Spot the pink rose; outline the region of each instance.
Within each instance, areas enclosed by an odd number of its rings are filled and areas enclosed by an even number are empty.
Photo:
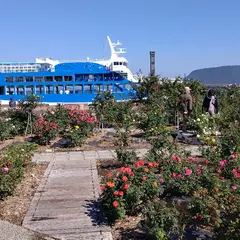
[[[232,186],[232,190],[236,191],[235,190],[238,188],[236,186]]]
[[[197,169],[197,174],[201,174],[201,170],[199,169]]]
[[[188,176],[192,174],[192,170],[191,169],[187,169],[185,172],[185,176],[186,175]]]
[[[226,163],[226,160],[222,160],[224,161],[220,161],[219,164],[221,167],[224,167]]]
[[[176,177],[176,173],[173,173],[172,176],[175,177]]]
[[[8,173],[9,169],[8,167],[4,167],[3,170],[3,172]]]
[[[178,174],[178,178],[181,179],[182,179],[183,175],[182,177],[182,174]]]
[[[195,158],[191,156],[187,158],[191,161],[196,161],[196,158]]]

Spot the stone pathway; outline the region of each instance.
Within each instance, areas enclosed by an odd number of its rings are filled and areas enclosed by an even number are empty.
[[[29,209],[23,221],[23,226],[31,230],[41,233],[46,234],[58,239],[75,240],[89,240],[93,239],[100,240],[112,240],[111,229],[106,225],[102,216],[99,210],[99,206],[97,200],[100,193],[100,188],[99,184],[96,164],[96,160],[107,159],[113,159],[116,155],[114,150],[101,150],[99,151],[60,152],[52,153],[46,153],[36,154],[33,158],[33,162],[40,163],[49,162],[49,165],[38,189],[34,196]],[[147,149],[137,149],[138,156],[142,158],[147,153]],[[199,155],[197,148],[187,148],[195,155]]]

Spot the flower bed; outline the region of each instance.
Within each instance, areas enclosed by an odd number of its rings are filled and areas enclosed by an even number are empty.
[[[31,158],[33,154],[36,149],[36,145],[34,144],[24,143],[20,143],[20,144],[8,146],[2,153],[1,151],[0,160],[1,169],[0,174],[0,197],[1,199],[8,196],[13,194],[17,184],[22,180],[25,170],[31,162]]]
[[[142,219],[147,234],[162,235],[170,239],[174,234],[179,236],[186,233],[187,230],[198,227],[209,229],[213,232],[231,219],[236,219],[240,208],[239,203],[240,199],[239,192],[240,186],[239,181],[240,167],[240,160],[239,156],[235,154],[224,160],[211,164],[207,161],[200,160],[192,157],[184,158],[172,155],[171,159],[157,163],[141,160],[136,161],[135,164],[127,167],[118,168],[105,174],[102,179],[102,193],[100,199],[102,210],[112,224],[119,219],[123,219],[127,216],[134,216],[143,215]]]
[[[97,126],[98,121],[90,114],[85,111],[75,108],[67,108],[62,106],[58,106],[54,109],[49,110],[51,111],[46,111],[43,115],[38,118],[33,125],[34,127],[35,138],[37,143],[46,145],[50,143],[50,141],[55,139],[57,135],[70,140],[71,142],[70,146],[73,147],[78,146],[82,146],[84,142],[86,137],[88,137]]]
[[[142,83],[136,88],[138,99],[138,105],[129,102],[117,103],[111,98],[105,99],[106,103],[98,102],[98,112],[103,122],[111,120],[110,124],[115,127],[117,134],[117,159],[122,163],[122,168],[114,169],[102,178],[102,192],[100,199],[103,212],[111,224],[115,224],[120,220],[136,216],[141,216],[141,226],[147,237],[151,236],[155,239],[192,239],[195,231],[199,236],[205,231],[209,239],[215,238],[219,239],[221,233],[225,239],[240,239],[239,230],[240,195],[239,187],[240,159],[239,154],[240,150],[239,125],[239,103],[234,100],[227,102],[230,92],[234,91],[237,96],[239,89],[231,89],[221,92],[221,103],[220,108],[223,113],[213,119],[201,114],[201,104],[198,100],[205,95],[204,88],[199,82],[188,82],[181,84],[177,81],[172,83],[162,80],[160,84],[158,77],[143,78]],[[203,141],[205,146],[202,150],[203,159],[196,159],[180,148],[178,144],[169,137],[171,133],[166,126],[171,123],[175,113],[179,111],[180,95],[183,91],[184,84],[190,85],[194,95],[194,110],[189,121],[188,127]],[[136,159],[136,155],[129,147],[129,133],[132,128],[142,129],[147,142],[152,146],[144,160]],[[105,110],[107,105],[111,109],[109,113]],[[220,135],[216,132],[221,131],[221,136],[217,137],[212,135]],[[117,118],[111,116],[122,116]]]

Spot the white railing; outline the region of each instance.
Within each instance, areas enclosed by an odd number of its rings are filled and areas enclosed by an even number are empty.
[[[105,59],[88,59],[84,60],[59,60],[60,63],[69,62],[93,62],[104,61],[108,61]]]

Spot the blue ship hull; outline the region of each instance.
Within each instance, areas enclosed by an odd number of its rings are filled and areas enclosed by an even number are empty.
[[[56,65],[54,71],[25,72],[11,73],[0,73],[0,100],[4,100],[8,101],[12,98],[17,101],[26,98],[27,95],[31,94],[40,95],[42,103],[91,103],[95,97],[105,91],[110,91],[115,96],[118,101],[130,99],[133,97],[134,93],[132,86],[132,82],[122,76],[118,73],[109,70],[109,69],[102,65],[94,63],[84,62],[80,63],[76,62],[77,63],[64,63]]]
[[[41,102],[44,103],[57,103],[66,104],[91,103],[98,94],[81,94],[83,95],[73,94],[69,95],[65,94],[60,95],[52,94],[35,94],[41,97]],[[121,101],[128,100],[133,98],[132,92],[130,91],[131,92],[121,93],[113,93],[117,101]],[[7,101],[9,101],[11,97],[12,98],[16,101],[20,101],[21,100],[26,99],[27,95],[28,94],[20,96],[8,95],[2,96],[1,95],[0,100]]]

